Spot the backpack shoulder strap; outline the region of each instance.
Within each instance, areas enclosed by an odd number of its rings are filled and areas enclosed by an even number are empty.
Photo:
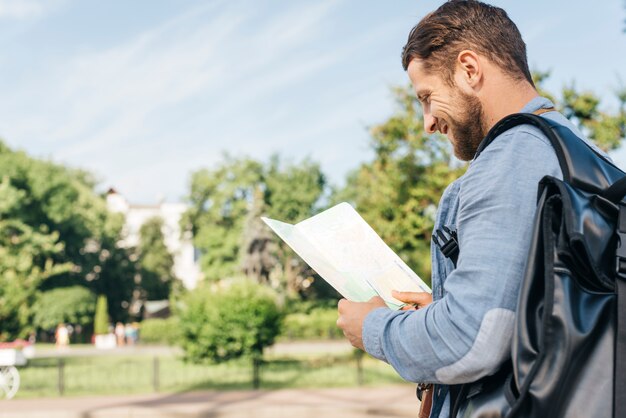
[[[589,191],[598,193],[607,188],[614,182],[624,176],[624,172],[592,148],[567,127],[556,122],[530,113],[520,113],[510,115],[504,118],[491,128],[484,140],[480,143],[474,159],[478,158],[483,151],[500,135],[506,131],[520,125],[531,125],[539,129],[548,139],[556,153],[563,175],[563,179],[568,183]]]
[[[517,113],[505,117],[492,127],[485,138],[480,144],[474,158],[477,159],[482,152],[500,135],[509,130],[520,125],[531,125],[537,128],[548,138],[556,153],[565,180],[570,182],[571,178],[570,171],[570,164],[564,156],[562,140],[554,132],[551,125],[546,119],[534,114],[528,113]]]

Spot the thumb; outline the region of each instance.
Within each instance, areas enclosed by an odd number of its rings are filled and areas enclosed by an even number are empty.
[[[402,302],[416,305],[418,308],[426,306],[432,302],[432,295],[427,292],[403,292],[392,290],[392,296]]]

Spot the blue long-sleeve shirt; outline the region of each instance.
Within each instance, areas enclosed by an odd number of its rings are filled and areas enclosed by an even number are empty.
[[[495,372],[510,354],[517,300],[527,258],[537,200],[538,182],[546,175],[563,178],[555,153],[547,138],[535,127],[522,125],[505,132],[496,138],[468,168],[465,174],[446,188],[438,208],[435,229],[445,226],[457,230],[460,253],[456,268],[435,245],[431,244],[433,303],[418,311],[394,311],[384,308],[375,309],[364,319],[363,340],[366,351],[373,356],[391,364],[405,380],[437,384],[431,417],[445,418],[449,416],[449,398],[446,385],[472,382]],[[548,99],[537,97],[529,102],[520,112],[533,112],[539,109],[554,107]],[[564,116],[554,110],[543,115],[578,132]]]

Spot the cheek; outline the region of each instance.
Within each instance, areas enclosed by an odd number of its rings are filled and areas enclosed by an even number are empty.
[[[436,112],[444,114],[450,114],[452,107],[450,106],[450,102],[441,98],[431,98],[430,106],[433,113],[434,114],[436,110]]]
[[[442,100],[433,100],[430,105],[431,114],[438,119],[442,119],[445,123],[449,125],[453,123],[456,118],[454,116],[453,108],[450,103]]]

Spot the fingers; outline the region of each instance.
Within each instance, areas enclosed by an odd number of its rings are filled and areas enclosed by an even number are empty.
[[[432,302],[432,294],[425,292],[403,292],[392,290],[392,296],[402,302],[415,305],[419,308],[426,306]]]
[[[338,305],[338,310],[340,313],[344,310],[346,306],[349,302],[347,299],[343,298],[339,300]]]
[[[336,320],[336,325],[343,330],[345,324],[345,320],[342,314],[346,307],[346,305],[350,302],[344,298],[343,298],[339,300],[338,305],[338,311],[339,315],[337,321]]]

